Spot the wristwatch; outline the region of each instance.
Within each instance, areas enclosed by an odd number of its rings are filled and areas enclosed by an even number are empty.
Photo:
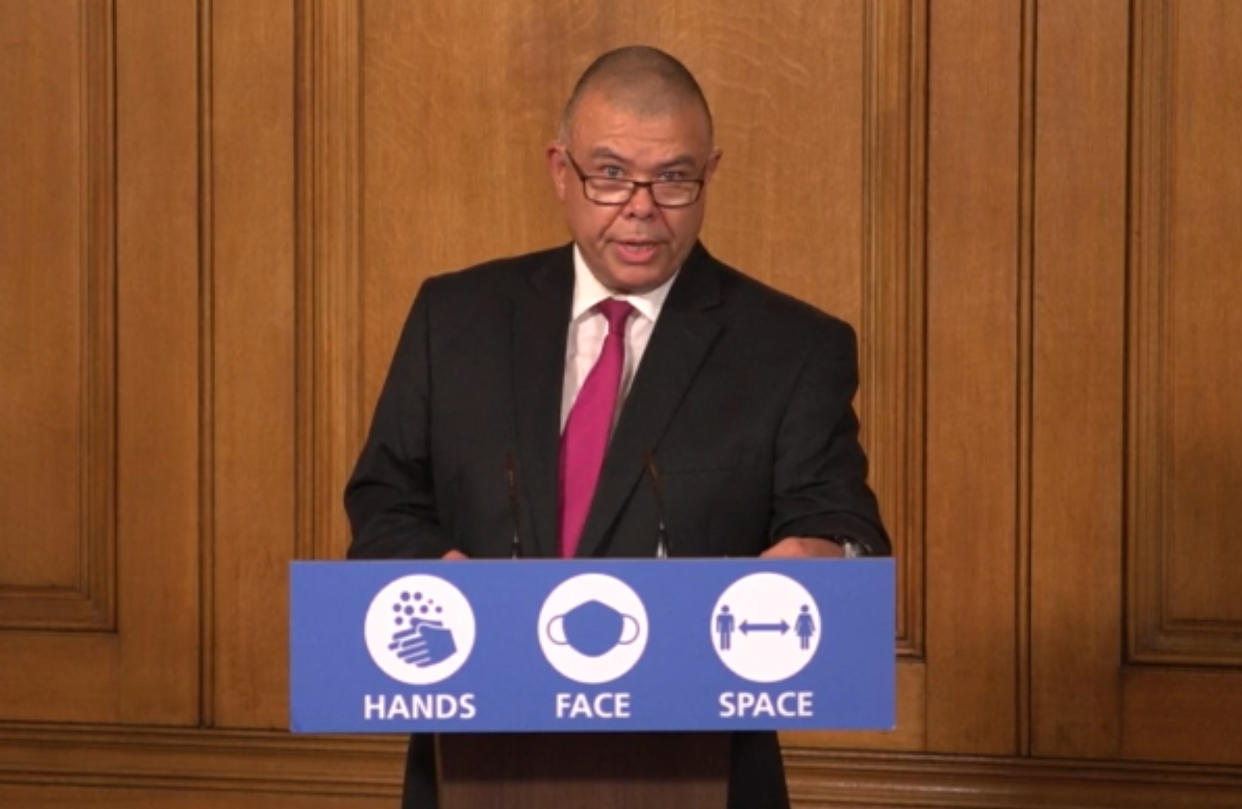
[[[828,536],[827,539],[841,546],[844,552],[844,558],[857,558],[865,555],[865,549],[863,545],[852,538],[841,536]]]

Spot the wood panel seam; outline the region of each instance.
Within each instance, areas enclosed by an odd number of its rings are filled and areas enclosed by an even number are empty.
[[[212,13],[214,0],[197,0],[197,42],[199,225],[199,443],[199,575],[199,723],[210,727],[214,720],[216,647],[214,597],[215,501],[214,348],[214,215],[212,82],[213,66]]]
[[[1034,347],[1034,276],[1036,264],[1035,223],[1036,104],[1038,53],[1038,8],[1036,0],[1022,0],[1019,64],[1020,105],[1017,148],[1018,188],[1017,211],[1018,253],[1015,264],[1018,275],[1017,291],[1016,374],[1016,422],[1015,551],[1015,690],[1016,696],[1015,749],[1023,754],[1030,754],[1032,718],[1031,577],[1033,471]]]

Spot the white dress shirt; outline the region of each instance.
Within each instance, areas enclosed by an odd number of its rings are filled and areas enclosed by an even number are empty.
[[[607,321],[602,314],[592,310],[595,305],[610,297],[629,302],[636,309],[627,322],[624,361],[618,401],[618,411],[628,392],[676,273],[659,287],[643,293],[619,295],[611,292],[599,282],[587,266],[576,243],[573,248],[574,264],[574,290],[566,348],[562,393],[561,426],[563,430],[574,401],[588,374],[600,355],[607,332]]]

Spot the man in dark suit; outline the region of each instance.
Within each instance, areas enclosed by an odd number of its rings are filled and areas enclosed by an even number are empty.
[[[345,500],[354,532],[351,558],[445,558],[525,556],[832,556],[888,553],[889,545],[870,489],[851,402],[857,386],[856,344],[850,326],[759,283],[713,259],[697,240],[705,209],[705,192],[720,162],[707,103],[691,74],[677,60],[655,49],[633,46],[604,54],[582,75],[566,107],[558,137],[546,158],[574,240],[563,248],[493,262],[425,282],[407,321]],[[774,734],[737,734],[733,742],[729,806],[748,809],[789,805]],[[411,744],[405,806],[434,806],[429,740],[416,737]],[[611,414],[600,438],[587,439],[585,408],[603,398]],[[600,459],[580,448],[598,439]],[[590,481],[585,500],[573,490]]]

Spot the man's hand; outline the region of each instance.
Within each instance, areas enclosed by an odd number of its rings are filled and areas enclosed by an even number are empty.
[[[760,554],[760,558],[844,558],[845,554],[844,549],[841,545],[833,541],[815,537],[788,537],[781,540]]]
[[[452,549],[445,553],[441,558],[443,560],[464,560],[470,558],[463,553],[455,549]]]

